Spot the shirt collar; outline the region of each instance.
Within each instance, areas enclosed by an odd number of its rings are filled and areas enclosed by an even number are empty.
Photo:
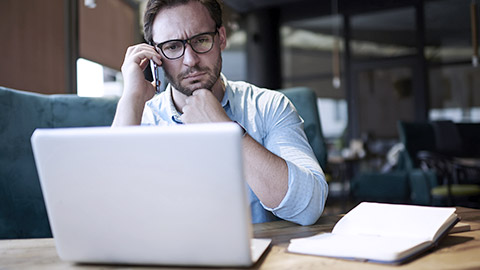
[[[183,123],[180,119],[181,114],[177,111],[173,101],[173,92],[172,94],[173,89],[171,85],[172,84],[168,84],[165,90],[165,93],[168,104],[168,114],[169,114],[172,121],[178,124],[183,124]]]
[[[229,82],[226,77],[222,74],[221,73],[221,77],[224,83],[225,87],[225,91],[223,99],[221,103],[225,110],[226,112],[228,108],[229,109],[232,111],[234,111],[235,102],[234,96],[235,94]]]
[[[221,72],[221,79],[225,87],[225,90],[223,98],[221,104],[224,109],[225,109],[231,104],[230,100],[233,95],[232,90],[228,81],[225,76]]]

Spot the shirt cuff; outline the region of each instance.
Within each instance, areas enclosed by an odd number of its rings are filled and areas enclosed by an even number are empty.
[[[323,211],[325,201],[328,188],[324,176],[321,172],[317,175],[306,169],[299,168],[289,161],[286,161],[287,164],[289,177],[288,190],[285,196],[281,202],[277,207],[273,208],[266,207],[263,203],[260,202],[265,209],[272,212],[276,216],[282,219],[305,225],[314,223],[320,216]]]

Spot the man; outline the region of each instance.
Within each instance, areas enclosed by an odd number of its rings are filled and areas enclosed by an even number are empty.
[[[244,128],[243,146],[246,181],[250,189],[250,202],[253,223],[271,221],[279,218],[305,225],[314,223],[322,213],[328,190],[324,175],[303,132],[303,122],[288,99],[281,93],[256,87],[247,83],[228,81],[221,73],[222,63],[221,52],[226,46],[226,31],[222,23],[221,7],[216,0],[149,0],[144,17],[145,38],[152,45],[140,44],[128,48],[122,67],[122,73],[124,77],[124,92],[119,102],[113,126],[134,125],[167,125],[235,121]],[[144,79],[143,71],[150,60],[163,67],[166,77],[170,83],[164,92],[155,96],[155,87]],[[217,165],[221,166],[221,159]]]

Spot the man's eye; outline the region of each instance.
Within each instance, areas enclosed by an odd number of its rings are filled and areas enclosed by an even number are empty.
[[[177,44],[166,44],[165,46],[164,44],[163,50],[166,51],[172,51],[180,49],[180,46]]]
[[[207,37],[200,37],[198,38],[194,41],[194,42],[198,44],[202,44],[207,43],[209,42],[209,38]]]
[[[171,45],[173,46],[167,46],[163,49],[168,50],[174,50],[178,47],[175,45]]]

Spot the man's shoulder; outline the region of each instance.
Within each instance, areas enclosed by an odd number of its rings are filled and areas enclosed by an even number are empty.
[[[281,99],[284,95],[284,94],[276,90],[265,88],[260,87],[250,83],[243,81],[227,81],[234,94],[239,94],[242,96],[248,96],[262,99],[275,100]]]

